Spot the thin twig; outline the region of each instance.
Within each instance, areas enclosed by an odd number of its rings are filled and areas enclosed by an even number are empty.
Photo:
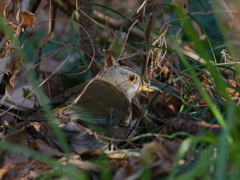
[[[138,21],[138,18],[130,27],[128,31],[127,36],[125,39],[125,41],[123,45],[122,49],[117,59],[117,60],[122,56],[123,52],[125,49],[126,43],[128,39],[129,35],[130,32],[133,27]]]

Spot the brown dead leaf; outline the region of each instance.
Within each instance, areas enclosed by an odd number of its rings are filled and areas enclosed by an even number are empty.
[[[205,131],[211,132],[217,135],[219,135],[220,134],[222,130],[220,126],[215,124],[211,124],[203,122],[200,122],[194,121],[192,117],[187,113],[182,113],[180,114],[179,114],[175,117],[169,120],[168,119],[167,125],[159,132],[162,134],[170,135],[175,133],[178,132],[184,132],[189,133],[194,135],[202,132]]]
[[[157,99],[153,102],[151,110],[155,114],[157,118],[170,118],[176,115],[177,111],[178,113],[182,104],[181,100],[175,97],[170,94],[166,93],[162,93],[158,95]],[[154,93],[149,93],[149,99],[151,99],[154,95]],[[163,122],[154,122],[157,124],[161,123]]]
[[[141,148],[139,156],[128,156],[126,162],[122,167],[117,170],[113,179],[115,180],[128,179],[140,179],[140,178],[144,172],[145,168],[151,168],[151,179],[161,177],[169,173],[173,164],[176,153],[180,143],[178,143],[177,150],[175,145],[174,147],[174,151],[170,149],[171,145],[167,146],[167,144],[171,141],[164,140],[160,143],[159,144],[160,140],[158,142],[156,141],[144,144],[142,150]]]
[[[151,164],[153,162],[158,160],[162,158],[168,159],[172,159],[172,157],[169,157],[169,154],[166,148],[161,144],[155,141],[148,143],[144,144],[144,145],[140,152],[141,152],[140,161],[139,159],[140,164]]]
[[[15,165],[10,164],[6,164],[5,166],[0,168],[0,178],[2,179],[4,175],[5,174],[15,166]]]
[[[23,130],[18,130],[14,132],[10,133],[4,137],[3,138],[2,142],[5,142],[20,146],[18,147],[28,147],[27,136],[25,129],[21,129]],[[19,162],[24,163],[24,162],[26,163],[28,162],[28,158],[24,155],[9,151],[8,152],[4,151],[0,151],[0,168],[4,163],[7,164],[15,164]]]
[[[14,69],[13,66],[14,68],[13,61],[14,63],[14,58],[12,57],[13,53],[12,55],[13,52],[11,52],[9,53],[2,58],[0,60],[0,73],[4,73],[8,75],[11,74],[12,74],[12,73]]]
[[[30,148],[32,148],[34,150],[39,152],[44,155],[54,157],[62,157],[65,155],[56,149],[54,149],[44,142],[42,140],[38,139],[32,139],[34,140],[30,140],[29,143]]]
[[[18,38],[21,33],[22,32],[24,27],[34,27],[34,24],[36,19],[35,15],[30,12],[26,11],[27,12],[21,12],[20,9],[19,2],[17,1],[4,0],[0,0],[0,14],[2,14],[6,20],[7,22],[11,27],[13,34],[14,38]],[[15,54],[14,49],[15,45],[10,43],[9,38],[8,40],[1,30],[0,35],[0,41],[2,41],[2,48],[5,50],[1,53],[0,64],[0,74],[4,73],[8,75],[10,74],[12,75],[8,85],[6,87],[5,92],[5,96],[2,101],[3,103],[4,98],[11,98],[12,94],[13,94],[16,77],[21,68],[21,62],[19,57]]]
[[[27,128],[26,130],[28,134],[29,135],[33,138],[35,139],[39,139],[41,140],[54,149],[61,151],[61,148],[59,146],[57,141],[55,137],[56,137],[54,133],[52,132],[50,127],[48,123],[40,122],[42,123],[35,122],[31,122]],[[44,117],[45,119],[45,116]],[[31,117],[30,118],[31,120]],[[33,148],[34,150],[34,147]]]
[[[104,155],[104,152],[102,150],[98,149],[74,149],[75,152],[79,155],[80,155],[83,160],[88,160],[96,158]]]
[[[230,96],[232,100],[237,102],[237,105],[240,105],[240,92],[237,90],[231,87],[227,87],[226,89],[229,94],[229,96]],[[240,84],[238,78],[234,78],[236,79],[232,79],[226,80],[227,83],[236,88],[240,88]]]
[[[113,178],[115,180],[129,179],[127,178],[132,179],[129,177],[132,177],[134,173],[134,175],[135,179],[139,179],[137,178],[141,176],[142,171],[138,169],[141,169],[141,167],[138,162],[138,157],[131,155],[133,156],[129,156],[127,160],[127,163],[123,166],[117,170]]]
[[[231,79],[225,81],[227,82],[227,83],[234,87],[239,88],[240,87],[240,83],[238,81]],[[238,92],[238,91],[230,87],[227,87],[227,92],[232,95],[233,95]]]
[[[33,28],[36,20],[36,18],[34,14],[28,11],[24,11],[26,12],[20,12],[19,18],[20,16],[21,27],[29,27]]]
[[[115,170],[122,166],[123,165],[127,163],[128,155],[127,157],[127,152],[131,151],[129,150],[116,150],[118,151],[108,152],[104,152],[107,154],[108,158],[110,158],[112,163],[111,164],[111,169],[115,169]]]
[[[9,99],[11,98],[14,91],[13,85],[12,87],[10,84],[8,84],[5,89],[5,97]]]
[[[206,100],[205,102],[205,98],[204,100],[202,96],[200,93],[196,93],[191,95],[187,98],[187,102],[190,103],[195,103],[193,102],[198,101],[197,105],[207,105]]]
[[[14,63],[13,65],[12,63],[12,71],[13,69],[12,73],[12,76],[9,81],[12,86],[14,86],[16,77],[18,73],[21,69],[21,61],[19,57],[14,53],[12,56],[11,61],[15,62]]]
[[[82,170],[93,170],[97,171],[97,167],[92,163],[89,161],[83,161],[79,159],[78,160],[76,159],[71,160],[73,159],[69,160],[69,163],[77,167]]]
[[[211,80],[212,79],[208,79],[210,78],[208,77],[203,73],[200,73],[200,77],[202,77],[203,81],[202,79],[202,83],[206,84],[210,86],[213,84]],[[207,70],[204,72],[208,73],[208,74],[210,77],[210,74]]]
[[[171,24],[169,24],[165,25],[164,27],[162,27],[158,33],[160,37],[165,36],[166,32],[167,32],[169,27],[173,27],[172,26]]]
[[[29,162],[25,163],[26,162],[20,162],[13,164],[7,164],[3,167],[1,168],[0,173],[0,177],[2,177],[2,179],[35,179],[46,172],[51,166],[43,162],[32,159],[29,159]],[[36,173],[31,173],[34,172]]]
[[[0,154],[0,168],[1,166],[0,174],[0,178],[5,179],[20,179],[24,177],[30,177],[34,176],[37,177],[40,175],[44,174],[51,166],[43,162],[30,158],[26,155],[20,154],[14,152],[8,151],[1,151]],[[23,129],[12,132],[5,136],[2,141],[5,142],[20,146],[19,147],[19,148],[24,147],[29,147],[29,142],[25,127]],[[30,145],[33,150],[38,151],[45,155],[56,157],[61,157],[64,155],[63,154],[54,149],[53,149],[40,140],[30,140]],[[33,174],[29,172],[34,171],[36,172]]]
[[[13,93],[14,89],[15,82],[17,75],[21,69],[21,62],[17,55],[13,52],[10,52],[10,54],[8,54],[2,59],[0,59],[0,73],[4,73],[8,75],[11,74],[13,74],[12,75],[9,81],[10,84],[7,85],[5,89],[5,97],[7,98],[11,98]]]
[[[109,71],[113,66],[118,64],[114,58],[113,53],[112,51],[108,50],[104,50],[102,51],[106,54],[105,63],[104,70],[107,71]]]
[[[21,13],[19,3],[18,1],[4,0],[0,0],[0,14],[2,14],[7,20],[9,24],[11,24],[13,30],[15,30],[17,29],[21,31],[23,27],[34,27],[34,26],[36,19],[35,15],[32,13],[28,11],[22,12]]]
[[[0,125],[5,126],[7,126],[11,128],[15,127],[16,123],[17,123],[16,119],[12,114],[7,112],[5,113],[4,111],[0,110]]]

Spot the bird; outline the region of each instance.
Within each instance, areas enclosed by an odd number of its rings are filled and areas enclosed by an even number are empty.
[[[130,125],[132,121],[132,114],[133,112],[131,104],[133,98],[141,91],[153,92],[160,90],[156,87],[148,85],[138,74],[128,67],[118,65],[114,65],[110,68],[104,70],[91,80],[71,88],[62,94],[52,99],[50,103],[55,115],[56,122],[60,128],[65,134],[72,149],[94,149],[96,148],[106,150],[108,146],[108,144],[100,138],[95,136],[97,134],[114,139],[124,139],[130,129]],[[38,121],[44,117],[42,116],[35,116],[30,119],[34,121]],[[85,129],[90,129],[91,132],[96,132],[96,134],[90,133]]]

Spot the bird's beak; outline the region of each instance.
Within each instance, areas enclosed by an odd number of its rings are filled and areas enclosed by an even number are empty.
[[[150,86],[150,85],[143,81],[141,87],[140,85],[140,90],[143,91],[149,92],[160,91],[160,92],[162,91],[158,88],[154,86]]]

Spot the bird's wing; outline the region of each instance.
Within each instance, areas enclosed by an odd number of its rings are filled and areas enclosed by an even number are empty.
[[[51,100],[50,104],[52,108],[61,107],[67,106],[66,105],[65,101],[72,96],[76,96],[76,95],[81,93],[84,88],[87,84],[85,83],[78,85],[71,88],[66,91],[62,94],[55,97]]]
[[[124,120],[128,119],[131,114],[131,105],[128,99],[120,92],[113,86],[106,83],[102,81],[94,80],[88,87],[86,91],[82,95],[78,102],[71,107],[71,111],[69,117],[78,121],[86,122],[94,124],[104,125],[108,125],[110,124],[114,125],[119,124],[124,124]],[[73,103],[73,102],[82,92],[86,84],[82,84],[84,85],[79,85],[72,88],[59,97],[54,99],[52,103],[54,106],[61,107],[67,106]],[[110,117],[112,113],[112,119]]]

